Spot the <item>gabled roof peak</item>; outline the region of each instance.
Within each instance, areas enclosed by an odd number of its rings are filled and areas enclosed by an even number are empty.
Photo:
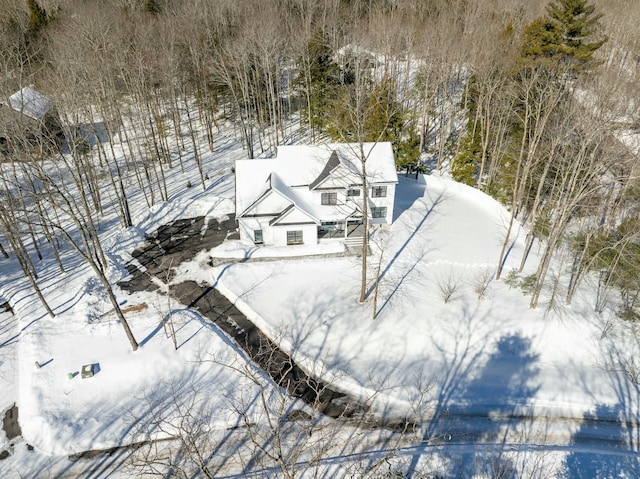
[[[341,162],[338,156],[338,152],[334,149],[331,154],[327,163],[324,168],[321,172],[319,176],[309,185],[309,189],[313,190],[327,178],[336,168],[340,166]]]

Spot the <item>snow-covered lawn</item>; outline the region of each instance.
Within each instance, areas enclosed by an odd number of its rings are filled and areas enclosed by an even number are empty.
[[[493,200],[471,188],[429,175],[425,182],[403,179],[398,189],[398,218],[389,231],[377,231],[373,243],[383,247],[377,318],[373,321],[373,292],[364,304],[357,303],[359,287],[359,258],[354,257],[237,264],[229,268],[219,268],[210,273],[223,293],[237,301],[239,308],[276,338],[284,339],[296,353],[296,358],[317,369],[319,363],[346,389],[368,397],[377,395],[379,408],[400,414],[412,410],[429,379],[431,410],[555,416],[581,418],[599,405],[622,404],[634,411],[638,409],[638,396],[620,397],[619,385],[624,379],[603,369],[611,343],[621,348],[636,348],[630,337],[625,343],[625,324],[621,324],[603,341],[599,340],[609,313],[593,314],[593,297],[587,295],[562,311],[562,316],[528,308],[528,297],[498,281],[491,281],[482,300],[474,290],[475,278],[494,274],[509,214]],[[525,232],[518,231],[505,264],[505,273],[519,265]],[[445,304],[441,288],[456,284],[452,299]],[[373,251],[370,270],[375,273],[380,252]],[[534,250],[526,264],[532,269],[537,263]]]
[[[628,324],[616,322],[607,335],[602,333],[613,312],[593,313],[593,291],[587,283],[571,307],[545,314],[545,306],[530,311],[528,297],[499,281],[490,281],[482,299],[475,290],[479,279],[493,277],[506,229],[508,213],[489,197],[470,188],[433,175],[418,180],[402,178],[397,192],[395,222],[390,229],[375,231],[369,268],[372,289],[367,302],[359,303],[360,260],[357,256],[332,257],[333,248],[255,249],[229,242],[183,265],[174,283],[192,278],[214,284],[245,314],[293,354],[298,363],[330,380],[335,386],[370,401],[381,415],[421,414],[423,419],[480,415],[497,416],[541,416],[577,419],[563,422],[545,438],[537,434],[530,442],[569,444],[585,416],[629,420],[628,427],[615,433],[631,440],[620,447],[625,451],[638,449],[634,440],[640,407],[637,389],[622,375],[602,368],[617,350],[640,352]],[[225,362],[242,356],[214,325],[182,306],[157,293],[118,294],[123,306],[146,304],[148,308],[130,315],[130,324],[142,347],[133,352],[91,273],[83,264],[63,276],[47,270],[43,284],[58,316],[49,319],[15,269],[3,269],[0,276],[0,294],[11,298],[16,310],[15,324],[0,331],[2,408],[18,403],[24,440],[37,449],[33,454],[14,449],[14,457],[0,462],[0,476],[13,477],[47,469],[53,457],[91,449],[105,448],[136,440],[134,427],[159,389],[188,377],[213,405],[224,402],[222,384],[242,380],[216,363],[199,361],[213,354]],[[127,276],[123,268],[133,248],[158,226],[179,217],[200,215],[223,216],[232,211],[231,176],[214,183],[206,192],[187,192],[139,217],[137,226],[126,231],[111,229],[104,239],[112,265],[111,277],[114,282]],[[288,256],[277,260],[237,262],[213,268],[206,266],[205,257]],[[523,252],[524,230],[515,231],[504,272],[518,266]],[[160,321],[172,310],[180,346],[177,351],[166,337]],[[93,378],[72,377],[85,364],[99,364],[99,371]],[[381,257],[376,319],[373,319],[375,275]],[[234,424],[227,410],[219,416],[220,429]],[[537,263],[535,246],[526,265],[530,273]],[[522,434],[525,421],[514,423],[512,434]],[[452,297],[445,303],[443,290],[448,288]],[[316,258],[294,258],[316,252]],[[13,320],[2,314],[2,326]],[[17,367],[17,387],[11,374]]]

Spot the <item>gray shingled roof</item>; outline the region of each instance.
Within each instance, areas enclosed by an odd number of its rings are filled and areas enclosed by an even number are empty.
[[[319,176],[309,185],[309,189],[313,190],[314,188],[330,175],[333,170],[340,165],[340,161],[337,154],[336,150],[333,150],[327,163],[324,168],[321,172]]]

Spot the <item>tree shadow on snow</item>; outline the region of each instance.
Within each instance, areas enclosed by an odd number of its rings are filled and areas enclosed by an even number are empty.
[[[612,404],[597,403],[594,410],[584,414],[579,428],[573,435],[571,452],[564,460],[564,473],[566,478],[575,479],[587,478],[614,479],[625,477],[640,477],[640,386],[635,375],[637,369],[633,360],[628,357],[632,354],[623,346],[615,343],[609,346],[608,361],[602,366],[604,370],[609,372],[609,379],[617,400]]]
[[[579,429],[574,435],[572,443],[573,449],[564,462],[564,473],[566,478],[577,479],[597,478],[602,479],[615,479],[623,477],[640,477],[640,465],[638,461],[637,450],[634,455],[633,447],[630,443],[628,435],[633,433],[634,427],[625,418],[626,414],[625,407],[620,404],[609,405],[603,404],[598,404],[593,413],[586,413]]]
[[[417,179],[409,178],[402,178],[396,189],[396,195],[394,204],[393,219],[394,222],[420,198],[422,198],[426,190],[426,180],[424,175],[420,174]]]
[[[529,416],[527,405],[536,394],[539,388],[536,381],[538,356],[532,352],[530,339],[515,333],[501,337],[495,342],[492,352],[482,366],[483,353],[490,345],[466,344],[461,350],[456,351],[444,374],[434,416],[426,427],[422,438],[425,443],[445,443],[485,445],[474,452],[464,452],[450,458],[447,477],[472,477],[485,474],[491,477],[511,478],[515,473],[515,467],[498,451],[485,451],[487,445],[494,447],[506,441],[509,432],[526,428]],[[416,471],[422,450],[412,460],[409,470]]]
[[[387,274],[408,246],[416,237],[419,230],[421,230],[427,220],[436,208],[444,199],[444,194],[441,192],[427,209],[424,215],[417,224],[416,224],[411,233],[389,261],[384,268],[378,277],[378,281],[381,281]],[[372,285],[367,292],[368,297],[373,291],[375,287]],[[417,263],[414,263],[411,269],[415,267]],[[421,255],[420,259],[422,259]]]
[[[69,143],[77,145],[77,147],[84,147],[89,148],[101,143],[109,142],[116,132],[114,125],[110,125],[105,122],[88,122],[70,126],[68,132],[68,141],[64,146],[63,153],[71,153],[71,146]]]

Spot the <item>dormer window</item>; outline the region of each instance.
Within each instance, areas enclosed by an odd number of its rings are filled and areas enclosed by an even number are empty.
[[[324,205],[336,205],[337,203],[337,193],[335,192],[326,192],[321,194],[321,204]]]

